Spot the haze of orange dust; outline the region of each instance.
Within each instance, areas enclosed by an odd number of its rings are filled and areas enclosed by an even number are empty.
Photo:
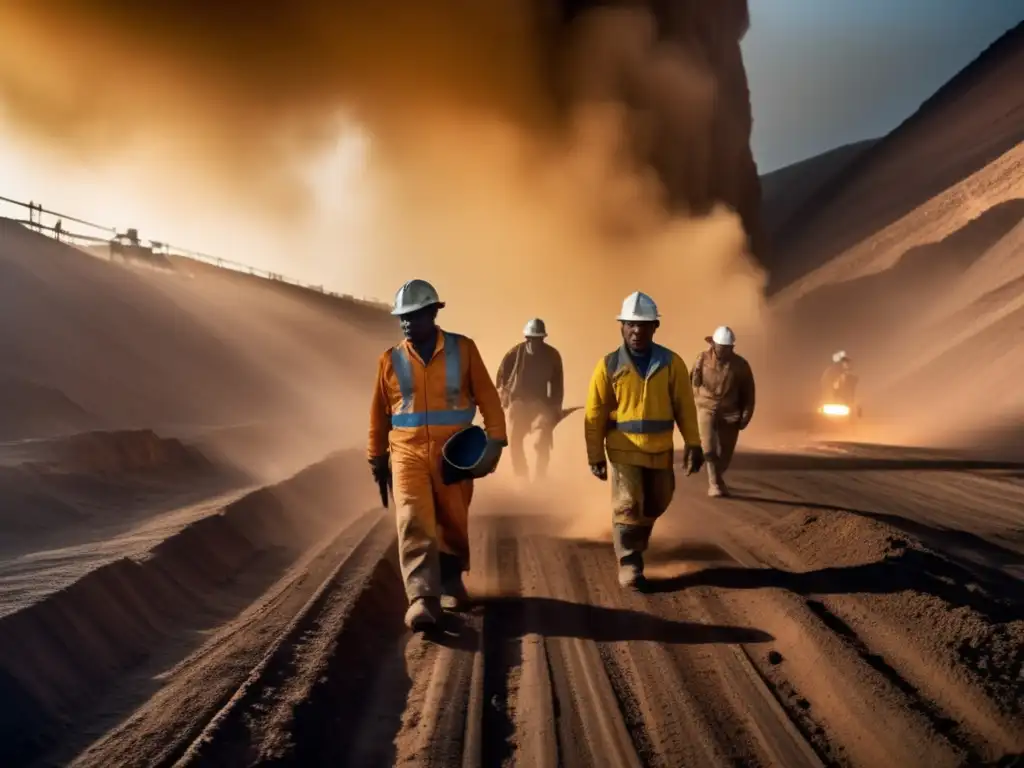
[[[492,371],[530,317],[543,317],[566,365],[566,406],[584,405],[589,377],[598,358],[621,343],[615,317],[625,295],[640,289],[654,296],[664,317],[657,339],[691,362],[715,326],[728,323],[738,332],[744,353],[755,362],[763,349],[763,275],[747,254],[747,239],[738,216],[722,206],[701,217],[667,213],[658,175],[637,161],[659,115],[636,115],[616,105],[614,83],[626,66],[651,91],[662,91],[675,119],[688,115],[685,168],[702,168],[700,155],[711,150],[710,115],[716,96],[716,81],[684,52],[654,41],[652,17],[639,9],[590,12],[555,49],[534,33],[539,22],[526,3],[395,2],[386,10],[363,0],[332,4],[297,3],[255,19],[215,2],[204,6],[201,27],[187,8],[147,6],[143,13],[118,2],[12,5],[0,10],[0,27],[18,43],[0,54],[0,88],[13,120],[27,135],[84,155],[116,154],[122,142],[174,148],[171,163],[187,156],[205,187],[253,211],[254,226],[317,231],[320,240],[306,248],[328,275],[339,257],[358,259],[352,292],[389,297],[401,282],[417,276],[432,281],[448,304],[440,319],[445,327],[475,337]],[[339,113],[370,137],[358,195],[366,197],[356,240],[316,216],[318,207],[298,170],[337,136]],[[578,412],[557,429],[553,473],[544,496],[579,528],[607,528],[608,487],[589,478]],[[516,485],[502,474],[480,497],[499,496]],[[351,420],[365,417],[365,398],[351,401]],[[169,162],[154,151],[153,173]],[[557,106],[554,91],[568,94],[568,105]],[[697,171],[691,185],[711,184]]]

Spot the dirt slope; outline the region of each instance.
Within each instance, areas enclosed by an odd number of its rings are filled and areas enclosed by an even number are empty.
[[[825,187],[841,174],[859,157],[878,142],[876,138],[845,145],[774,171],[761,176],[762,204],[762,219],[766,235],[770,243],[809,202]],[[774,251],[771,247],[763,260],[770,269],[773,265]]]
[[[1019,87],[1019,74],[1024,64],[1024,22],[1004,35],[921,106],[917,112],[861,156],[847,171],[832,181],[776,238],[776,247],[786,254],[785,264],[775,265],[770,286],[775,291],[863,239],[867,234],[884,229],[939,194],[993,162],[1024,139],[1024,98]]]
[[[0,440],[81,430],[96,427],[165,429],[168,425],[229,425],[270,418],[281,412],[301,422],[340,426],[337,403],[364,399],[376,357],[396,333],[385,313],[302,290],[199,265],[170,275],[107,263],[11,223],[0,220],[0,376],[7,399]]]
[[[245,494],[236,492],[150,516],[129,529],[91,546],[37,552],[25,559],[3,561],[0,571],[4,600],[0,608],[0,688],[5,716],[0,748],[0,762],[6,765],[24,764],[57,740],[62,744],[88,738],[89,729],[103,729],[158,692],[161,685],[152,675],[165,672],[198,648],[206,633],[238,619],[244,630],[246,611],[272,622],[287,622],[315,586],[306,580],[323,568],[358,531],[334,541],[369,506],[373,495],[361,491],[362,463],[355,455],[337,454],[278,484]],[[229,642],[230,653],[258,654],[263,633]],[[209,693],[210,681],[199,686]]]
[[[931,99],[913,117],[863,155],[781,233],[777,241],[781,260],[773,278],[779,289],[772,298],[777,333],[782,337],[766,378],[787,384],[777,402],[778,412],[814,408],[819,376],[835,349],[845,349],[857,361],[864,405],[877,420],[862,439],[908,443],[962,441],[965,435],[997,423],[1014,422],[1024,411],[1020,388],[1012,385],[1024,365],[1017,341],[1024,323],[1020,294],[1024,272],[1024,99],[1016,76],[1024,65],[1024,27],[1018,27],[1001,39]]]

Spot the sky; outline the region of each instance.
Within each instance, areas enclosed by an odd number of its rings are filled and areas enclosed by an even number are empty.
[[[919,105],[1001,35],[1024,19],[1024,3],[1019,0],[750,0],[751,26],[742,44],[751,92],[754,120],[752,143],[755,159],[762,174],[852,142],[884,135],[913,113]]]
[[[753,150],[761,174],[851,142],[883,135],[915,111],[918,106],[1004,32],[1024,18],[1024,3],[1019,0],[750,0],[751,27],[742,44],[754,111]],[[183,192],[157,207],[148,204],[128,153],[114,165],[69,168],[58,158],[34,154],[15,144],[4,128],[3,108],[0,103],[0,196],[25,200],[32,199],[52,209],[119,228],[136,226],[145,237],[172,243],[272,270],[282,249],[290,250],[289,263],[307,273],[294,276],[311,283],[324,279],[342,291],[349,277],[343,269],[325,277],[315,269],[316,258],[304,255],[294,236],[275,240],[264,235],[247,237],[244,221],[232,221],[230,212],[207,210],[201,200]],[[340,151],[345,168],[357,165],[350,151]],[[355,227],[358,211],[334,211],[332,216],[349,215]],[[0,215],[13,215],[15,210],[0,201]]]

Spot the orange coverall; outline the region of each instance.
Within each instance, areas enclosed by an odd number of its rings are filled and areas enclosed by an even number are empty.
[[[384,456],[390,450],[399,543],[400,562],[408,599],[440,596],[439,551],[458,557],[464,570],[469,566],[468,513],[473,491],[472,479],[445,486],[441,478],[442,447],[449,437],[472,423],[479,405],[489,439],[507,442],[505,419],[499,396],[475,343],[466,337],[440,330],[432,360],[424,363],[407,339],[382,354],[371,404],[368,457]]]

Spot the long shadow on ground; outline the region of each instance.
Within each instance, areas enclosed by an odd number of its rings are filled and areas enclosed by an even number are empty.
[[[505,637],[518,637],[533,634],[548,638],[581,638],[599,642],[650,641],[668,644],[753,643],[770,641],[775,638],[765,632],[751,628],[674,621],[635,611],[583,604],[547,597],[497,597],[484,602],[486,611],[499,613],[510,622],[503,625]]]
[[[974,471],[987,470],[1024,471],[1024,462],[951,458],[930,458],[912,457],[902,458],[831,456],[762,452],[741,452],[736,454],[731,469],[741,471],[870,471],[898,470],[929,471]]]

